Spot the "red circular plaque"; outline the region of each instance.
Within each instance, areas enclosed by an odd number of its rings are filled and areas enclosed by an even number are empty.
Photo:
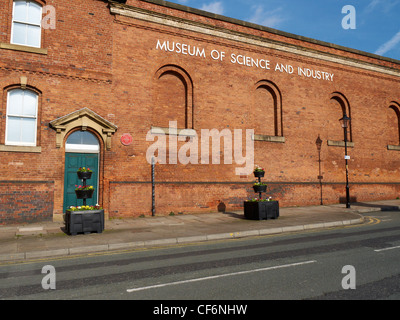
[[[121,142],[123,145],[128,146],[132,144],[133,140],[132,136],[129,134],[123,134],[121,138]]]

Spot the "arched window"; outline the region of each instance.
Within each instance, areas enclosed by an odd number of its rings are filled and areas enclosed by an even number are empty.
[[[391,102],[388,112],[388,119],[387,128],[386,128],[389,138],[389,149],[394,150],[399,150],[400,148],[400,105],[396,102]]]
[[[346,116],[351,118],[351,110],[349,102],[347,98],[342,94],[338,92],[333,92],[330,98],[331,104],[327,114],[328,128],[329,132],[328,133],[328,145],[333,146],[337,146],[341,147],[345,145],[344,140],[344,131],[341,124],[339,120]],[[347,143],[349,147],[354,147],[354,143],[352,141],[352,125],[353,121],[350,122],[347,132]]]
[[[193,83],[191,78],[187,72],[178,66],[172,65],[166,65],[158,70],[155,77],[156,81],[154,98],[155,98],[153,110],[153,125],[160,127],[168,127],[170,121],[176,121],[179,129],[193,129]]]
[[[100,147],[98,139],[90,132],[86,131],[75,131],[69,136],[67,140],[65,149],[66,152],[99,153],[100,151]]]
[[[283,134],[282,107],[282,96],[280,91],[276,85],[272,82],[267,80],[262,80],[257,83],[255,87],[254,104],[252,112],[253,116],[253,122],[255,131],[254,140],[259,141],[266,141],[283,143],[285,140]]]
[[[37,132],[38,93],[30,90],[15,89],[8,91],[6,124],[6,145],[32,146],[36,146]]]
[[[41,46],[41,30],[42,10],[42,6],[34,1],[26,0],[15,0],[13,6],[12,28],[11,37],[11,43],[14,44],[22,45],[40,48]]]

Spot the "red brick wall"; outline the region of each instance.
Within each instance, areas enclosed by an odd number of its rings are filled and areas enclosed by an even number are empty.
[[[56,10],[56,29],[42,30],[42,48],[47,49],[47,55],[11,50],[0,49],[0,145],[4,145],[7,101],[7,89],[20,87],[21,77],[26,77],[28,88],[40,92],[38,122],[38,131],[37,146],[41,147],[41,153],[0,152],[0,180],[26,181],[55,181],[49,187],[54,194],[50,203],[44,204],[55,213],[62,213],[64,184],[64,144],[61,149],[56,149],[55,131],[49,127],[49,122],[63,116],[86,107],[107,118],[108,114],[113,114],[111,101],[112,63],[112,18],[105,2],[94,0],[81,1],[57,0],[48,0],[45,4],[54,6]],[[10,43],[12,6],[12,0],[4,0],[6,6],[1,5],[0,16],[0,43]],[[32,196],[26,195],[31,190],[27,186],[24,192],[27,199],[35,196],[36,192],[32,189]],[[13,197],[6,197],[10,201],[7,207],[18,206]],[[38,210],[46,220],[49,212],[42,210]],[[27,212],[27,220],[31,219],[30,208]],[[2,216],[5,211],[0,210]]]
[[[253,190],[251,184],[237,183],[204,183],[183,182],[179,183],[155,183],[155,207],[156,215],[167,215],[173,212],[174,214],[200,212],[216,212],[222,209],[227,212],[243,210],[243,200],[259,197]],[[329,183],[320,185],[319,183],[282,183],[272,182],[268,183],[267,192],[262,198],[271,197],[275,200],[279,200],[281,207],[302,206],[313,206],[322,204],[326,205],[346,202],[344,183]],[[146,215],[151,215],[152,205],[152,192],[151,183],[127,182],[111,182],[110,194],[111,198],[109,205],[109,217],[130,217],[134,211],[135,216]],[[395,199],[399,196],[400,184],[358,184],[350,183],[350,202],[366,202],[374,200],[382,200]]]
[[[119,96],[118,105],[124,113],[116,116],[120,131],[131,133],[137,144],[129,147],[119,147],[120,155],[109,160],[113,163],[109,176],[111,181],[127,181],[127,185],[116,184],[110,190],[110,215],[128,215],[134,212],[150,214],[151,208],[150,165],[145,161],[146,150],[153,142],[145,142],[145,135],[152,125],[158,125],[157,118],[166,127],[166,113],[158,112],[159,81],[155,76],[160,67],[167,65],[178,66],[187,72],[193,82],[194,127],[199,135],[201,129],[239,129],[256,128],[256,134],[273,135],[274,131],[272,121],[273,100],[266,92],[258,92],[256,85],[259,81],[266,80],[274,83],[282,94],[282,129],[286,142],[282,144],[262,141],[255,141],[255,163],[266,168],[266,182],[272,182],[267,194],[281,201],[282,205],[316,205],[320,203],[320,189],[318,179],[318,153],[315,142],[319,134],[323,142],[321,154],[324,188],[323,203],[338,203],[345,195],[345,175],[344,148],[327,146],[327,140],[343,140],[343,130],[338,120],[343,116],[340,104],[330,98],[333,92],[339,92],[349,100],[352,121],[351,136],[356,148],[350,148],[349,175],[352,196],[363,201],[397,197],[397,184],[400,180],[399,167],[400,153],[386,150],[393,140],[387,128],[391,118],[390,101],[400,101],[399,78],[288,53],[264,49],[123,17],[118,16],[114,28],[114,77],[121,80],[114,83],[114,92]],[[157,165],[156,174],[156,194],[157,212],[215,211],[220,201],[226,203],[228,211],[239,207],[242,200],[255,195],[251,188],[254,177],[250,176],[243,178],[235,175],[235,165],[179,165]],[[237,52],[254,57],[269,57],[272,69],[278,63],[326,71],[334,74],[334,81],[322,81],[276,72],[242,66],[230,63],[229,54]],[[128,1],[129,4],[209,24],[295,44],[298,40],[213,20],[170,8],[155,6],[147,1]],[[181,43],[204,48],[208,55],[214,49],[226,52],[227,58],[222,62],[169,52],[156,50],[157,40]],[[341,51],[341,55],[385,65],[392,63]],[[337,49],[306,42],[302,46],[338,54]],[[178,98],[172,84],[169,91],[164,85],[163,94],[170,92],[170,102]],[[376,192],[376,183],[388,183],[382,192]],[[120,202],[120,196],[136,200]],[[180,114],[173,118],[169,120],[179,120]],[[261,99],[265,99],[265,106],[261,105]],[[139,181],[148,183],[128,183],[133,181]],[[127,70],[133,70],[127,78]]]
[[[269,184],[267,196],[278,199],[283,206],[320,204],[318,153],[315,142],[319,135],[323,141],[321,152],[323,183],[323,203],[337,203],[345,194],[344,148],[328,146],[327,140],[343,140],[343,131],[338,120],[343,115],[339,103],[331,100],[332,93],[338,92],[348,99],[352,118],[351,137],[356,147],[350,148],[349,177],[351,184],[351,195],[362,201],[397,198],[400,175],[400,152],[387,150],[387,144],[399,144],[397,117],[390,107],[392,100],[400,103],[399,77],[111,14],[106,1],[48,0],[46,3],[56,8],[56,30],[43,30],[43,47],[47,49],[47,55],[0,49],[0,145],[5,143],[7,91],[10,87],[19,87],[21,76],[27,77],[27,85],[40,93],[37,145],[41,147],[41,153],[0,152],[0,181],[55,181],[38,190],[40,183],[30,189],[29,183],[17,196],[29,199],[41,192],[37,198],[46,200],[46,209],[38,204],[39,219],[48,219],[48,209],[57,214],[63,213],[65,147],[56,148],[56,132],[48,126],[50,121],[86,107],[118,126],[118,130],[112,138],[112,149],[101,151],[100,177],[100,200],[110,216],[138,216],[151,214],[151,168],[146,159],[146,151],[154,143],[146,141],[146,135],[152,126],[168,126],[169,121],[177,121],[179,127],[193,127],[199,135],[202,129],[255,129],[257,135],[283,135],[285,143],[255,141],[255,163],[266,169],[265,181]],[[236,165],[156,165],[156,213],[216,211],[220,202],[226,205],[226,211],[240,208],[244,199],[256,196],[251,187],[254,180],[252,175],[242,177],[235,174]],[[203,16],[146,1],[128,0],[127,4],[249,35],[299,45],[307,50],[321,51],[400,70],[399,64],[211,17]],[[334,73],[334,82],[305,78],[283,72],[255,68],[230,63],[230,53],[269,59],[271,70],[278,63]],[[157,40],[183,43],[205,49],[206,58],[156,50]],[[0,9],[0,42],[9,43],[10,40],[11,0]],[[14,216],[9,210],[14,206],[23,212],[9,194],[2,198],[3,208],[8,208],[7,215]],[[225,61],[215,61],[208,56],[213,49],[226,52]],[[120,144],[121,134],[130,133],[134,139],[130,146]],[[26,220],[37,214],[26,208]],[[275,93],[266,87],[259,88],[259,83],[270,84]],[[4,222],[6,209],[0,210]],[[185,142],[179,142],[178,150]],[[273,94],[280,96],[274,100]]]
[[[51,221],[53,217],[54,189],[54,182],[38,181],[29,182],[13,181],[0,181],[0,225],[46,221]]]

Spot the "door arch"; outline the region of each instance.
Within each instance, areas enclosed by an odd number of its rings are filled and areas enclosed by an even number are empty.
[[[76,185],[82,185],[82,180],[78,179],[76,172],[81,167],[90,168],[93,172],[91,179],[87,181],[87,185],[92,185],[95,189],[92,199],[87,199],[86,205],[96,205],[98,201],[99,171],[99,166],[100,144],[98,138],[92,133],[88,131],[77,130],[70,134],[66,140],[65,149],[65,162],[64,185],[64,194],[63,211],[65,212],[68,207],[73,206],[79,206],[83,205],[83,200],[76,198],[75,191]]]

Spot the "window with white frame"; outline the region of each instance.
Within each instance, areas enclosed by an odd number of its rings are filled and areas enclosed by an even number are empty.
[[[11,39],[11,43],[14,44],[22,45],[40,48],[41,46],[41,30],[42,10],[42,6],[34,1],[24,0],[15,0],[13,6],[12,29]]]
[[[38,95],[34,92],[29,90],[16,89],[8,91],[7,107],[6,130],[6,145],[31,146],[36,146],[37,128]]]

